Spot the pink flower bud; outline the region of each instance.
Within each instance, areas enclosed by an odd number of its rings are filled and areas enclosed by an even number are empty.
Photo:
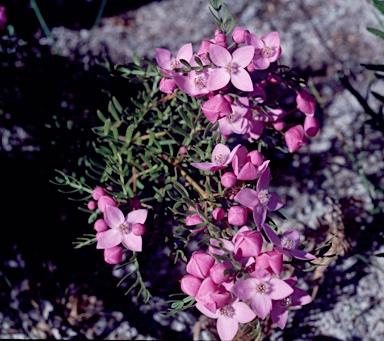
[[[256,69],[253,64],[253,62],[252,62],[250,63],[249,63],[247,67],[247,71],[250,73],[254,72]]]
[[[226,188],[233,188],[236,183],[237,179],[236,175],[234,173],[230,172],[225,172],[221,178],[221,184]]]
[[[250,152],[247,154],[247,161],[251,162],[255,167],[261,166],[263,162],[263,157],[261,153],[259,151],[255,150]]]
[[[123,251],[121,247],[119,246],[115,246],[113,247],[104,249],[104,260],[109,264],[117,264],[121,262],[122,260],[123,255]]]
[[[233,225],[238,226],[242,226],[246,224],[248,214],[246,209],[242,207],[238,206],[233,206],[229,209],[228,214],[228,222]]]
[[[98,201],[100,197],[105,195],[106,193],[104,189],[100,187],[96,187],[92,192],[92,198],[97,201]]]
[[[227,48],[226,35],[220,30],[216,30],[215,33],[214,41],[216,45],[223,46],[221,47]]]
[[[188,215],[186,218],[186,224],[187,226],[191,226],[199,224],[203,222],[204,222],[197,212],[196,214]],[[205,226],[195,229],[190,229],[191,232],[196,233],[201,231],[205,229],[207,227]],[[195,211],[195,207],[194,209],[192,206],[187,210],[191,211]]]
[[[106,188],[108,191],[112,191],[113,189],[113,187],[111,186],[109,186]]]
[[[223,288],[219,288],[213,281],[210,277],[206,277],[203,281],[196,295],[196,301],[204,305],[210,311],[215,314],[218,309],[226,304],[231,298],[231,294]]]
[[[289,152],[292,153],[299,149],[299,148],[307,142],[304,132],[304,128],[300,125],[296,125],[287,130],[284,134],[286,144],[287,144]]]
[[[207,277],[209,273],[210,268],[214,265],[215,261],[215,260],[212,256],[207,253],[203,251],[195,251],[194,253],[193,251],[191,258],[187,264],[186,269],[188,273],[202,279]]]
[[[87,208],[92,211],[96,209],[97,205],[96,205],[95,201],[92,200],[87,203]]]
[[[181,281],[181,290],[186,294],[190,296],[195,297],[197,294],[202,282],[202,280],[192,275],[188,274],[182,278]]]
[[[178,87],[174,80],[171,78],[164,77],[160,80],[159,87],[160,91],[167,94],[173,94],[174,90]]]
[[[252,230],[239,232],[233,237],[234,247],[234,253],[239,257],[257,257],[260,253],[262,248],[263,240],[262,234],[258,231]]]
[[[286,125],[284,121],[279,120],[275,122],[273,122],[273,124],[274,128],[278,131],[282,131],[285,127],[285,125]]]
[[[6,7],[2,6],[0,6],[0,30],[4,29],[5,25],[7,21],[6,12]]]
[[[142,236],[146,231],[145,225],[144,225],[140,223],[137,223],[132,226],[132,233],[137,236]]]
[[[225,215],[225,212],[223,208],[219,207],[215,208],[212,212],[212,216],[215,220],[219,220],[218,221],[223,219]]]
[[[224,96],[220,94],[217,94],[202,104],[201,107],[204,114],[211,123],[215,123],[219,118],[230,114],[232,113],[232,109],[230,104]]]
[[[198,49],[197,54],[199,56],[205,56],[205,54],[209,52],[210,48],[210,45],[213,44],[211,41],[207,40],[203,40],[201,44]]]
[[[267,77],[269,83],[274,84],[280,84],[282,81],[281,77],[277,76],[279,75],[269,73]]]
[[[313,137],[316,135],[319,130],[319,123],[317,119],[313,116],[306,116],[304,122],[304,130],[307,136]]]
[[[106,231],[108,227],[105,221],[103,220],[105,219],[99,219],[97,220],[96,220],[94,224],[94,228],[97,232],[101,232]]]
[[[105,209],[106,205],[117,206],[117,205],[116,201],[112,197],[108,195],[103,195],[105,196],[101,196],[98,201],[98,206],[99,210],[103,213]]]
[[[316,100],[314,96],[307,91],[303,89],[296,96],[297,109],[307,115],[313,116],[315,112],[316,108]]]
[[[283,264],[283,254],[275,250],[271,250],[273,251],[268,251],[261,254],[256,257],[256,259],[255,270],[262,269],[264,269],[271,273],[278,275],[276,276],[280,276],[282,270]]]
[[[181,146],[179,150],[180,153],[182,154],[186,154],[187,152],[187,148],[185,146]]]
[[[224,272],[226,269],[233,268],[232,262],[226,261],[225,262],[216,264],[210,269],[210,276],[214,283],[219,284],[223,283],[224,282],[228,282],[230,279],[230,274],[224,275]]]
[[[235,27],[232,32],[232,39],[235,43],[240,44],[244,43],[245,41],[245,34],[250,32],[247,30],[245,30],[240,27]]]

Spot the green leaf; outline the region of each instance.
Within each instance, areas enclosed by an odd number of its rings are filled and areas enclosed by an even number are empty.
[[[378,9],[384,16],[384,1],[380,0],[373,0],[373,4],[376,9]]]
[[[104,136],[107,136],[109,133],[111,125],[111,120],[109,119],[107,119],[104,124],[104,126],[103,130]]]
[[[133,125],[129,125],[126,131],[125,138],[126,139],[126,143],[130,143],[132,139],[132,135],[135,128],[135,126]]]
[[[97,114],[100,120],[101,120],[104,124],[107,119],[102,113],[100,110],[97,110]]]
[[[367,30],[371,33],[375,35],[384,40],[384,32],[381,31],[377,29],[368,27]]]
[[[117,110],[119,114],[122,114],[123,113],[123,109],[119,102],[118,102],[117,98],[113,96],[112,99],[113,104],[116,109]]]
[[[189,198],[189,194],[188,192],[180,183],[176,182],[173,185],[176,190],[180,193],[182,197]]]

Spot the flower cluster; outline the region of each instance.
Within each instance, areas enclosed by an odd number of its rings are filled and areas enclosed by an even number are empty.
[[[201,105],[202,112],[211,123],[218,122],[221,134],[227,141],[231,134],[245,134],[248,140],[252,142],[259,139],[266,127],[271,128],[283,133],[289,152],[294,152],[307,142],[307,136],[312,137],[316,135],[319,129],[319,123],[315,116],[316,100],[308,91],[294,84],[286,77],[285,68],[276,64],[282,53],[278,32],[271,32],[260,38],[246,30],[236,26],[232,33],[233,43],[228,47],[227,36],[218,29],[213,39],[203,41],[195,54],[191,43],[186,44],[181,47],[175,56],[168,50],[160,48],[156,49],[156,60],[164,77],[160,80],[160,90],[168,94],[173,94],[175,90],[179,90],[195,98],[207,98]],[[292,89],[296,95],[296,107],[288,112],[280,106],[283,89]],[[302,124],[289,124],[285,123],[285,117],[296,110],[302,113],[304,117]]]

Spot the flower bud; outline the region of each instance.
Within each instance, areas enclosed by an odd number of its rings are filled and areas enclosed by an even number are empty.
[[[210,44],[211,46],[212,42],[208,40],[203,40],[201,44],[198,49],[197,54],[199,56],[205,56],[207,52],[208,53],[210,49]]]
[[[186,154],[187,152],[187,148],[185,146],[181,146],[179,150],[180,153],[182,154]]]
[[[215,260],[212,256],[207,253],[203,251],[195,251],[194,253],[193,251],[191,258],[187,264],[186,269],[188,273],[195,276],[196,277],[204,279],[208,276],[210,268],[214,265],[215,261]]]
[[[101,196],[98,201],[98,206],[99,210],[103,213],[105,209],[106,205],[117,206],[117,205],[116,201],[112,197],[108,195],[103,195],[105,196]]]
[[[228,214],[228,222],[233,225],[238,226],[242,226],[246,224],[248,214],[246,209],[242,207],[238,206],[233,206],[229,209]]]
[[[0,6],[0,30],[4,29],[5,25],[7,21],[6,12],[6,7],[2,6]]]
[[[232,113],[232,109],[230,104],[226,98],[222,95],[221,94],[217,94],[208,100],[203,103],[202,103],[201,107],[204,114],[211,123],[215,123],[219,118],[230,114]]]
[[[139,199],[135,198],[131,200],[132,208],[135,209],[139,209],[141,206],[141,201]]]
[[[94,224],[94,228],[97,232],[101,232],[106,231],[108,227],[105,221],[103,220],[105,219],[99,219],[97,220],[96,220]]]
[[[296,125],[287,130],[284,134],[286,144],[287,144],[289,152],[292,153],[299,149],[300,147],[306,143],[306,139],[303,126],[299,125]]]
[[[104,260],[109,264],[117,264],[121,262],[122,260],[123,255],[123,251],[121,247],[119,246],[115,246],[113,247],[104,249]]]
[[[224,275],[224,271],[227,269],[233,268],[232,262],[226,261],[225,262],[216,264],[210,269],[210,276],[214,283],[219,284],[223,283],[224,282],[228,282],[230,279],[230,274]]]
[[[160,80],[159,87],[160,91],[167,94],[173,94],[174,90],[178,87],[174,80],[171,78],[164,77]]]
[[[232,39],[235,43],[240,44],[244,43],[245,41],[245,36],[246,32],[249,33],[249,31],[247,30],[245,30],[240,27],[235,27],[232,32]]]
[[[190,296],[195,297],[197,294],[202,282],[202,280],[192,275],[188,274],[182,278],[181,281],[181,290],[186,294]]]
[[[273,251],[268,251],[261,254],[256,257],[256,259],[255,270],[262,269],[264,269],[271,273],[278,275],[276,276],[280,276],[282,270],[283,264],[283,254],[275,250],[271,250]]]
[[[233,188],[236,183],[237,179],[236,175],[234,173],[230,172],[225,172],[221,178],[221,184],[226,188]]]
[[[106,193],[104,189],[100,187],[96,187],[92,192],[92,198],[97,201],[98,201],[100,197],[105,195]]]
[[[92,211],[96,209],[97,205],[96,205],[95,201],[92,200],[87,203],[87,208]]]
[[[247,154],[247,161],[249,161],[256,167],[261,166],[263,162],[263,158],[262,154],[258,151],[257,150],[253,150]]]
[[[252,230],[238,232],[234,237],[234,253],[239,257],[257,257],[260,253],[262,248],[263,240],[262,234],[258,231]]]
[[[314,96],[307,91],[303,89],[296,96],[297,109],[307,115],[312,116],[314,115],[316,108],[316,100]]]
[[[137,236],[142,236],[145,232],[146,230],[145,225],[144,225],[140,223],[137,223],[132,226],[132,233]]]
[[[285,124],[286,125],[284,121],[279,120],[275,122],[273,122],[273,126],[277,131],[281,131],[285,128]]]
[[[307,136],[313,137],[316,135],[319,130],[319,123],[317,119],[313,116],[306,116],[304,122],[304,130]]]
[[[223,219],[225,215],[225,212],[223,208],[219,207],[215,208],[212,212],[212,216],[215,220],[219,220],[218,221]]]
[[[215,33],[214,41],[216,45],[223,46],[221,47],[227,48],[226,35],[220,30],[216,30]]]

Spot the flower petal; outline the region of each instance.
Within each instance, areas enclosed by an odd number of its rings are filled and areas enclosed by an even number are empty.
[[[146,209],[140,209],[132,211],[126,216],[126,221],[128,224],[132,224],[132,225],[137,223],[144,224],[146,220],[148,212]]]
[[[219,336],[221,340],[228,340],[228,341],[232,340],[235,336],[238,330],[238,322],[235,320],[229,317],[221,314],[217,321],[217,329]]]
[[[104,210],[104,219],[108,226],[113,229],[119,228],[119,227],[125,220],[124,215],[121,211],[121,210],[116,207],[107,204]]]
[[[252,208],[259,204],[260,203],[256,191],[249,188],[243,188],[234,198],[234,200],[245,206]]]
[[[267,213],[267,210],[265,206],[261,204],[257,204],[259,205],[254,206],[253,211],[253,215],[254,221],[258,229],[260,229],[265,221]]]
[[[230,53],[227,49],[215,44],[211,44],[213,45],[210,45],[210,57],[214,65],[221,67],[225,67],[230,63],[232,59],[232,55]]]
[[[264,294],[255,294],[251,299],[251,303],[252,309],[255,313],[258,316],[262,319],[266,319],[265,318],[271,310],[272,306],[272,302],[271,299],[268,295]]]
[[[230,78],[232,83],[237,89],[250,92],[254,89],[253,85],[252,80],[249,74],[245,69],[239,68],[236,73],[231,73]]]
[[[122,244],[128,249],[132,251],[142,252],[142,238],[141,236],[137,236],[132,233],[127,233],[129,234],[123,234],[122,237]]]
[[[237,64],[242,68],[244,68],[248,66],[248,65],[252,60],[254,55],[255,49],[255,47],[251,45],[247,45],[249,46],[244,46],[237,49],[233,52],[232,57],[232,63],[236,63]]]
[[[118,229],[109,229],[108,231],[102,232],[99,238],[96,248],[99,249],[103,249],[110,248],[116,246],[121,243],[122,239],[122,234],[120,230]]]
[[[266,206],[268,210],[273,211],[280,209],[283,205],[282,201],[278,198],[276,194],[274,193],[269,192],[270,197]]]
[[[269,296],[274,300],[279,300],[289,296],[293,293],[293,288],[284,281],[276,278],[271,278],[269,282],[270,288]]]
[[[229,73],[223,68],[215,68],[217,69],[213,69],[207,82],[207,86],[206,86],[209,91],[213,91],[221,89],[227,85],[230,81],[231,77]]]
[[[247,323],[253,320],[256,316],[254,313],[246,303],[240,302],[234,302],[232,305],[235,311],[235,313],[233,317],[237,322],[242,323]]]
[[[268,168],[266,168],[262,175],[260,177],[257,183],[257,192],[259,192],[268,188],[270,181],[270,169]]]

